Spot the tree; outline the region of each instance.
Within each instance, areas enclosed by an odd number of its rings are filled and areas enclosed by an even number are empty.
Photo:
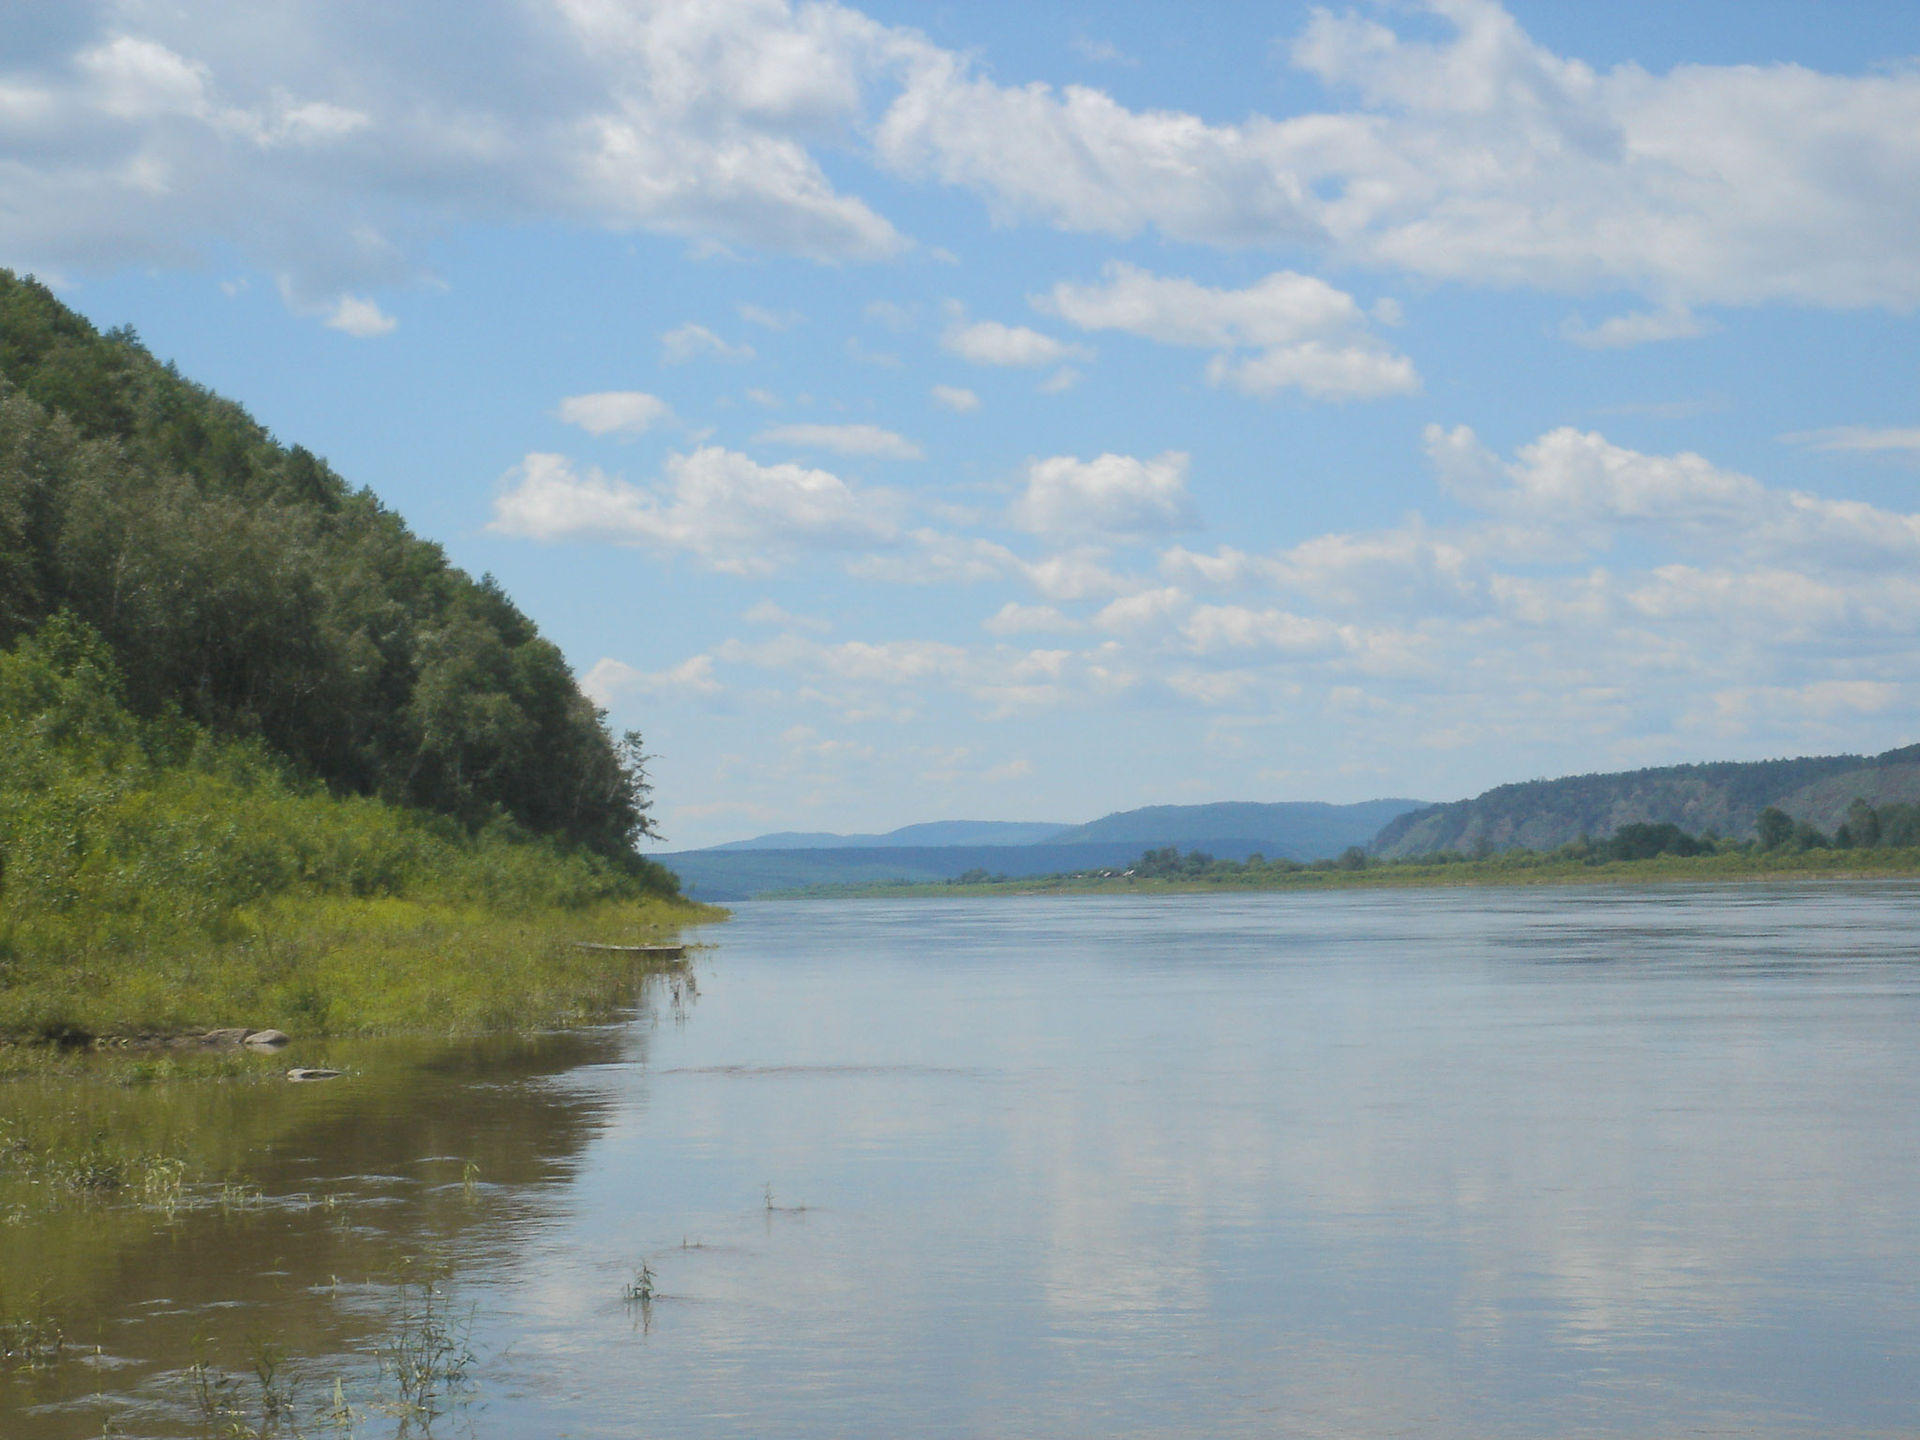
[[[1609,859],[1631,861],[1651,859],[1663,854],[1686,856],[1698,854],[1704,848],[1699,841],[1675,824],[1637,822],[1618,827],[1607,846]]]
[[[1839,848],[1873,848],[1881,842],[1881,822],[1877,811],[1861,797],[1856,797],[1849,806],[1846,819],[1836,830],[1835,843]]]
[[[1794,835],[1794,822],[1791,816],[1774,806],[1768,806],[1761,810],[1756,820],[1756,835],[1760,850],[1765,851],[1777,850],[1786,844]]]

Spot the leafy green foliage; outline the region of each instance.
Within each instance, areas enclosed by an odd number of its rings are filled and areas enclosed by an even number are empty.
[[[517,1023],[512,1010],[527,994],[478,964],[471,975],[414,984],[420,964],[451,972],[462,958],[564,973],[567,961],[530,917],[584,916],[672,892],[673,878],[635,855],[609,856],[583,844],[534,835],[505,815],[479,827],[367,796],[337,796],[297,772],[258,738],[223,738],[173,711],[145,720],[126,708],[123,683],[103,638],[71,615],[59,614],[0,656],[0,1034],[78,1035],[116,1029],[209,1025],[270,1014],[280,1027],[311,1031],[435,1023],[458,1015],[448,997],[464,984],[482,1027]]]
[[[1793,835],[1794,825],[1793,818],[1777,807],[1769,805],[1760,811],[1755,823],[1756,839],[1760,849],[1764,851],[1776,850],[1788,844]]]
[[[1690,856],[1712,849],[1672,823],[1651,824],[1642,822],[1620,826],[1607,843],[1608,858],[1623,861],[1649,860],[1662,855]]]
[[[8,645],[54,614],[69,610],[102,636],[122,675],[125,707],[147,720],[174,713],[222,737],[254,737],[339,793],[374,796],[443,813],[476,830],[500,819],[619,858],[652,829],[638,737],[621,742],[577,687],[563,657],[490,579],[471,580],[364,490],[356,492],[307,450],[281,446],[243,411],[156,362],[128,330],[101,335],[38,284],[0,270],[0,645]]]
[[[1770,808],[1804,817],[1817,810],[1821,787],[1860,783],[1867,789],[1915,762],[1912,751],[1893,751],[1870,759],[1848,755],[1751,762],[1720,762],[1530,781],[1501,786],[1476,797],[1405,814],[1385,825],[1370,847],[1376,855],[1397,859],[1444,850],[1489,853],[1517,846],[1545,853],[1584,836],[1608,836],[1629,824],[1672,824],[1684,832],[1743,836],[1754,832],[1761,812]],[[1777,844],[1792,842],[1791,819]]]

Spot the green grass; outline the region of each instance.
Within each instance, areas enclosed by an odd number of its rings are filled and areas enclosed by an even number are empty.
[[[292,774],[259,743],[219,739],[174,717],[141,721],[122,706],[110,655],[84,627],[56,620],[0,658],[0,1038],[74,1041],[97,1037],[170,1034],[228,1026],[276,1027],[296,1036],[414,1030],[444,1033],[551,1028],[605,1019],[627,1002],[639,971],[623,957],[577,950],[570,941],[648,942],[725,913],[680,899],[659,867],[533,836],[503,817],[478,830],[374,798],[337,796]]]
[[[487,905],[412,898],[282,897],[228,915],[220,937],[176,938],[78,962],[56,953],[14,963],[0,992],[0,1033],[24,1041],[185,1035],[224,1026],[273,1027],[297,1036],[411,1032],[454,1034],[557,1028],[609,1020],[631,1001],[637,981],[659,965],[577,948],[572,941],[643,943],[673,938],[683,924],[719,918],[711,908],[664,898],[508,913]],[[0,1076],[13,1066],[46,1063],[14,1057],[0,1044]]]
[[[809,888],[788,893],[788,898],[887,898],[1053,894],[1200,893],[1267,891],[1307,892],[1362,889],[1581,884],[1616,884],[1920,877],[1920,847],[1759,852],[1750,848],[1732,848],[1708,855],[1597,862],[1553,852],[1506,851],[1480,858],[1370,862],[1364,868],[1251,866],[1219,869],[1192,876],[1128,877],[1051,876],[968,884],[878,884]]]

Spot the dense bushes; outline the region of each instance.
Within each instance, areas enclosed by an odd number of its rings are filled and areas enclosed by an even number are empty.
[[[121,680],[104,641],[81,622],[62,614],[0,656],[0,1032],[57,1029],[75,1015],[141,1024],[212,1023],[232,1015],[208,1011],[212,994],[314,993],[315,964],[341,963],[370,944],[391,962],[405,949],[392,933],[433,925],[480,932],[501,921],[594,908],[672,891],[674,878],[638,857],[617,858],[526,831],[504,816],[479,829],[368,797],[342,797],[296,775],[258,739],[223,739],[177,714],[138,718],[123,703]],[[311,1025],[354,1028],[371,1023],[363,994],[336,993],[324,1013],[300,1016]],[[462,942],[439,933],[431,958],[452,970],[463,958]],[[355,984],[392,988],[405,978],[389,965]]]
[[[614,737],[575,684],[563,657],[490,580],[469,579],[365,490],[355,491],[306,450],[281,446],[241,410],[157,363],[128,331],[101,335],[37,283],[0,271],[0,647],[67,610],[103,636],[119,668],[125,707],[146,720],[174,712],[220,737],[255,737],[340,794],[370,795],[439,812],[477,830],[499,819],[616,857],[650,828],[638,736]]]

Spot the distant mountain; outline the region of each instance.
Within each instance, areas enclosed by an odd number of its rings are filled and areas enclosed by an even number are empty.
[[[1385,824],[1406,812],[1422,809],[1422,802],[1403,799],[1382,799],[1341,806],[1319,802],[1226,802],[1180,806],[1152,806],[1112,814],[1052,836],[1047,843],[1057,845],[1099,841],[1129,841],[1143,848],[1175,845],[1184,850],[1202,849],[1224,857],[1243,844],[1269,857],[1308,861],[1335,855],[1352,845],[1366,846]]]
[[[1310,802],[1266,804],[1234,802],[1186,806],[1159,806],[1112,814],[1077,828],[1024,822],[948,821],[914,825],[877,836],[784,832],[706,849],[658,855],[699,899],[724,901],[810,885],[900,880],[922,882],[950,880],[974,868],[1017,879],[1094,867],[1125,867],[1147,850],[1171,845],[1240,861],[1253,853],[1305,861],[1330,857],[1354,845],[1365,845],[1388,819],[1421,806],[1415,800],[1384,800],[1341,806]]]
[[[1920,801],[1920,745],[1870,758],[1850,755],[1755,762],[1718,762],[1525,782],[1498,787],[1472,799],[1420,809],[1388,822],[1373,840],[1372,851],[1387,859],[1444,850],[1470,852],[1482,847],[1549,850],[1583,836],[1606,838],[1622,825],[1638,822],[1673,823],[1694,834],[1710,830],[1722,836],[1748,838],[1761,809],[1774,806],[1829,833],[1844,817],[1848,804],[1857,796],[1875,804]]]
[[[1016,846],[1040,843],[1069,827],[1055,822],[939,821],[909,825],[883,834],[840,834],[825,832],[778,832],[709,848],[716,850],[801,850],[824,849],[972,846]]]

